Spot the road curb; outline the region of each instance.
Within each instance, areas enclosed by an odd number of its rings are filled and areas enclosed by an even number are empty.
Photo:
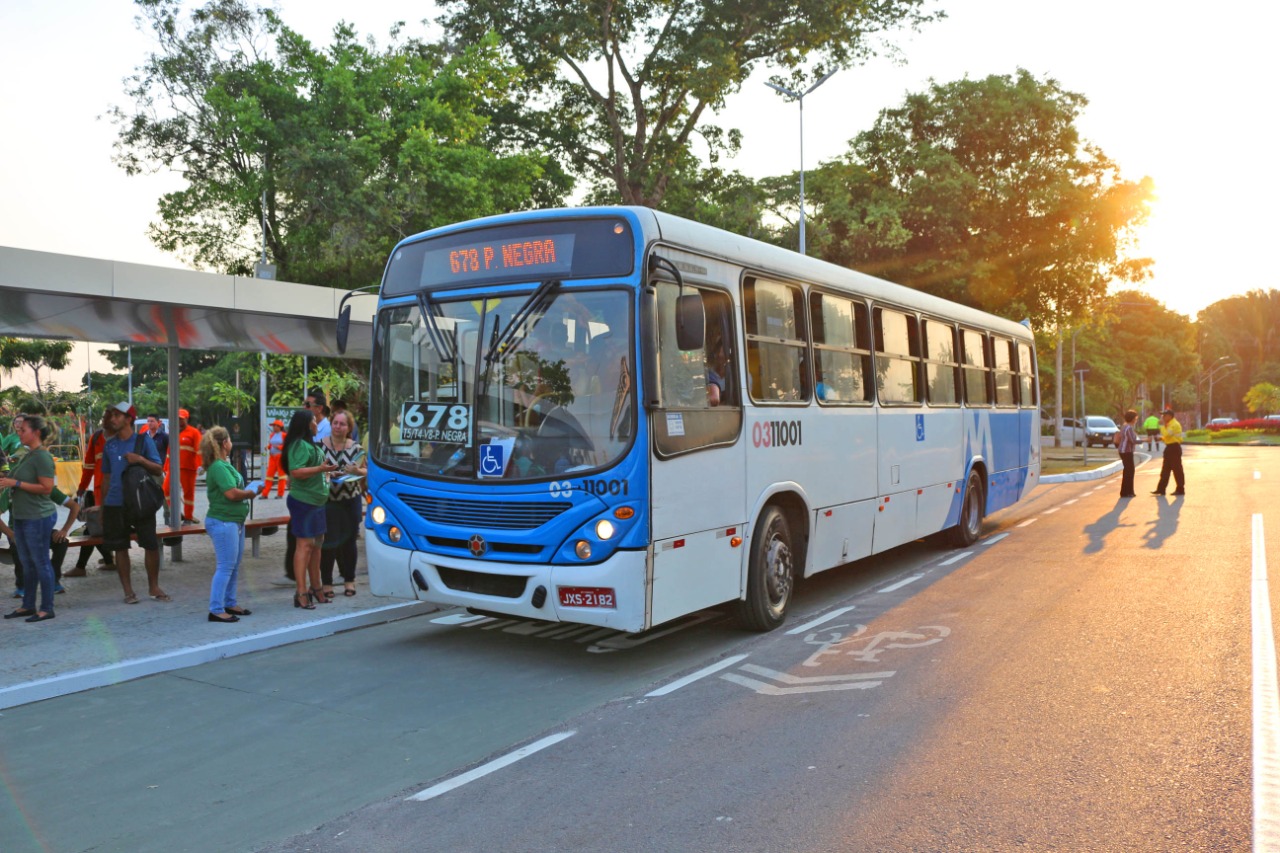
[[[1041,476],[1038,482],[1046,484],[1087,481],[1105,478],[1121,471],[1122,465],[1121,460],[1117,459],[1111,463],[1096,469],[1072,473]],[[1135,468],[1148,462],[1153,457],[1145,453],[1135,452]]]
[[[403,602],[236,638],[180,649],[165,653],[59,675],[0,689],[0,710],[180,669],[299,642],[321,638],[352,629],[390,622],[435,611],[439,606],[424,602]]]

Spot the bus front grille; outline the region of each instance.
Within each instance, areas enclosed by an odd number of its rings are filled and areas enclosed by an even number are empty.
[[[571,507],[571,502],[538,501],[534,502],[497,500],[490,501],[461,499],[419,495],[402,495],[401,500],[424,519],[434,523],[466,528],[480,528],[518,530],[530,530],[541,526]]]
[[[526,577],[490,574],[437,566],[436,570],[446,587],[454,591],[480,594],[515,599],[523,595],[528,580]]]

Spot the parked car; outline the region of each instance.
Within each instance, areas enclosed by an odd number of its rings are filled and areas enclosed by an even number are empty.
[[[1061,438],[1064,443],[1069,443],[1073,446],[1081,446],[1087,441],[1090,446],[1106,446],[1114,443],[1114,436],[1118,431],[1116,424],[1111,419],[1104,416],[1089,416],[1083,419],[1064,418]]]
[[[1223,427],[1235,423],[1235,420],[1230,418],[1223,418],[1214,418],[1209,421],[1207,425],[1209,428],[1218,427]]]

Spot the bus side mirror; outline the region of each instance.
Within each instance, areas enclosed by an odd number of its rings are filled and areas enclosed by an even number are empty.
[[[345,353],[347,347],[350,325],[351,308],[348,304],[342,307],[337,319],[336,328],[336,340],[338,353],[341,355]]]
[[[682,351],[700,350],[704,347],[705,317],[702,295],[696,293],[691,295],[682,295],[677,298],[676,315],[676,333],[678,349]]]

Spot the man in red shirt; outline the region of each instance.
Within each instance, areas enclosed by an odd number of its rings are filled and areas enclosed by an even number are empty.
[[[197,472],[200,466],[200,457],[199,448],[202,435],[199,429],[188,424],[189,412],[185,409],[179,409],[177,437],[179,448],[180,480],[183,504],[183,522],[197,524],[199,520],[194,517],[194,503]],[[166,456],[164,491],[167,497],[170,493],[168,461]]]

